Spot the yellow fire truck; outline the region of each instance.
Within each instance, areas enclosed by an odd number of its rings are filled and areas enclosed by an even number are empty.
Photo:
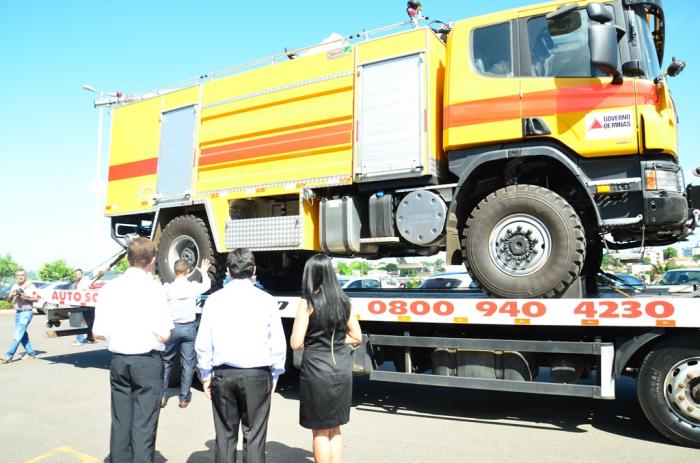
[[[357,36],[330,38],[321,44],[196,78],[190,83],[142,94],[102,98],[95,103],[112,107],[112,122],[106,211],[115,239],[137,231],[158,241],[158,271],[165,281],[172,279],[172,263],[181,257],[195,266],[205,256],[222,265],[223,252],[245,246],[256,252],[259,280],[270,290],[296,288],[305,259],[313,252],[372,258],[429,255],[445,250],[449,264],[464,264],[483,289],[491,295],[514,298],[559,297],[598,271],[603,249],[672,244],[690,233],[688,194],[677,158],[676,115],[666,78],[680,73],[685,63],[676,60],[663,72],[665,25],[661,0],[568,1],[563,0],[444,24],[423,18],[419,2],[408,2],[410,21]]]

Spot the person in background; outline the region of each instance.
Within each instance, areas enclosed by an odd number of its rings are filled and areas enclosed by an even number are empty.
[[[87,343],[94,343],[96,342],[93,335],[92,330],[94,322],[94,307],[88,307],[83,312],[84,318],[87,325],[88,333],[86,334],[77,334],[75,340],[71,345],[73,347],[81,346]],[[81,267],[74,270],[74,276],[71,289],[78,290],[89,290],[91,285],[92,281],[89,277],[85,276]]]
[[[33,317],[33,302],[39,300],[35,286],[27,279],[25,270],[19,269],[15,274],[17,281],[12,287],[9,294],[8,302],[13,304],[16,312],[15,319],[15,331],[13,339],[2,363],[11,363],[15,353],[19,345],[22,345],[26,353],[24,358],[33,359],[38,355],[31,345],[27,331],[30,323]]]
[[[106,340],[108,349],[112,352],[110,371],[111,404],[110,463],[154,462],[156,434],[163,388],[163,367],[162,352],[174,326],[170,315],[166,296],[161,284],[153,279],[152,273],[155,267],[155,244],[147,238],[139,237],[130,242],[127,249],[127,258],[131,266],[123,275],[107,283],[101,290],[96,309],[94,329],[95,337]]]
[[[199,370],[205,394],[212,400],[216,438],[215,459],[216,463],[235,462],[239,425],[243,424],[243,461],[250,463],[265,463],[266,439],[271,397],[279,376],[283,373],[286,355],[286,342],[277,303],[272,296],[255,287],[251,280],[255,273],[255,260],[252,252],[247,249],[236,249],[227,255],[227,270],[232,279],[224,288],[210,295],[205,304],[195,344]]]
[[[291,348],[296,351],[304,349],[300,374],[300,425],[312,430],[314,459],[316,463],[342,462],[343,444],[340,426],[348,422],[352,397],[352,364],[350,344],[357,345],[363,341],[358,319],[351,315],[351,302],[339,286],[330,258],[323,254],[316,254],[307,261],[302,276],[302,295],[297,311],[290,339]]]
[[[188,281],[189,266],[185,260],[177,260],[174,265],[175,280],[171,283],[165,283],[164,288],[168,301],[170,312],[174,325],[170,340],[166,343],[164,358],[164,386],[162,398],[160,404],[161,408],[167,405],[167,393],[172,365],[176,356],[180,353],[181,363],[181,370],[179,404],[179,408],[186,408],[191,400],[190,388],[192,383],[196,359],[194,344],[197,333],[196,321],[197,297],[210,289],[212,283],[207,273],[211,262],[207,259],[203,259],[199,270],[202,278],[202,282]]]

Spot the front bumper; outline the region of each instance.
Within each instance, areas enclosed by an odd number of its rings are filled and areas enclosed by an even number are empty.
[[[688,201],[688,217],[691,221],[690,226],[693,229],[700,226],[700,185],[688,185],[686,190],[686,194]]]
[[[644,224],[650,230],[682,227],[688,217],[688,200],[686,196],[685,185],[682,169],[677,164],[667,161],[647,161],[642,163],[642,191],[644,214]]]
[[[644,210],[644,224],[650,230],[667,228],[668,227],[680,227],[688,220],[688,201],[682,194],[662,192],[646,192],[643,196]]]

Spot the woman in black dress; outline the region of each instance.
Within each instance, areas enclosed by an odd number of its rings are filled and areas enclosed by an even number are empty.
[[[323,254],[316,254],[309,259],[304,268],[302,286],[303,295],[299,304],[290,341],[291,347],[295,350],[304,349],[300,375],[300,425],[312,430],[314,459],[317,463],[340,462],[342,458],[343,446],[340,426],[348,422],[352,395],[352,368],[351,351],[348,344],[360,344],[361,332],[357,317],[351,316],[351,302],[339,285],[330,258]]]

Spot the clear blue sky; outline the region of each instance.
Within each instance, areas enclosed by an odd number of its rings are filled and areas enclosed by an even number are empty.
[[[284,47],[297,48],[317,43],[332,32],[347,35],[405,20],[405,0],[315,1],[290,2],[178,1],[92,1],[0,0],[0,112],[0,194],[2,217],[0,224],[0,254],[11,253],[16,261],[31,271],[47,261],[63,258],[71,265],[90,269],[117,250],[108,237],[106,221],[97,229],[95,202],[95,168],[98,112],[92,108],[93,96],[80,88],[86,83],[104,91],[143,92],[210,72],[281,52]],[[673,55],[688,61],[685,72],[670,82],[680,114],[681,165],[686,169],[700,165],[700,49],[697,36],[697,15],[692,0],[666,0],[667,41],[665,66]],[[446,21],[534,3],[530,0],[449,1],[425,0],[425,15]]]

